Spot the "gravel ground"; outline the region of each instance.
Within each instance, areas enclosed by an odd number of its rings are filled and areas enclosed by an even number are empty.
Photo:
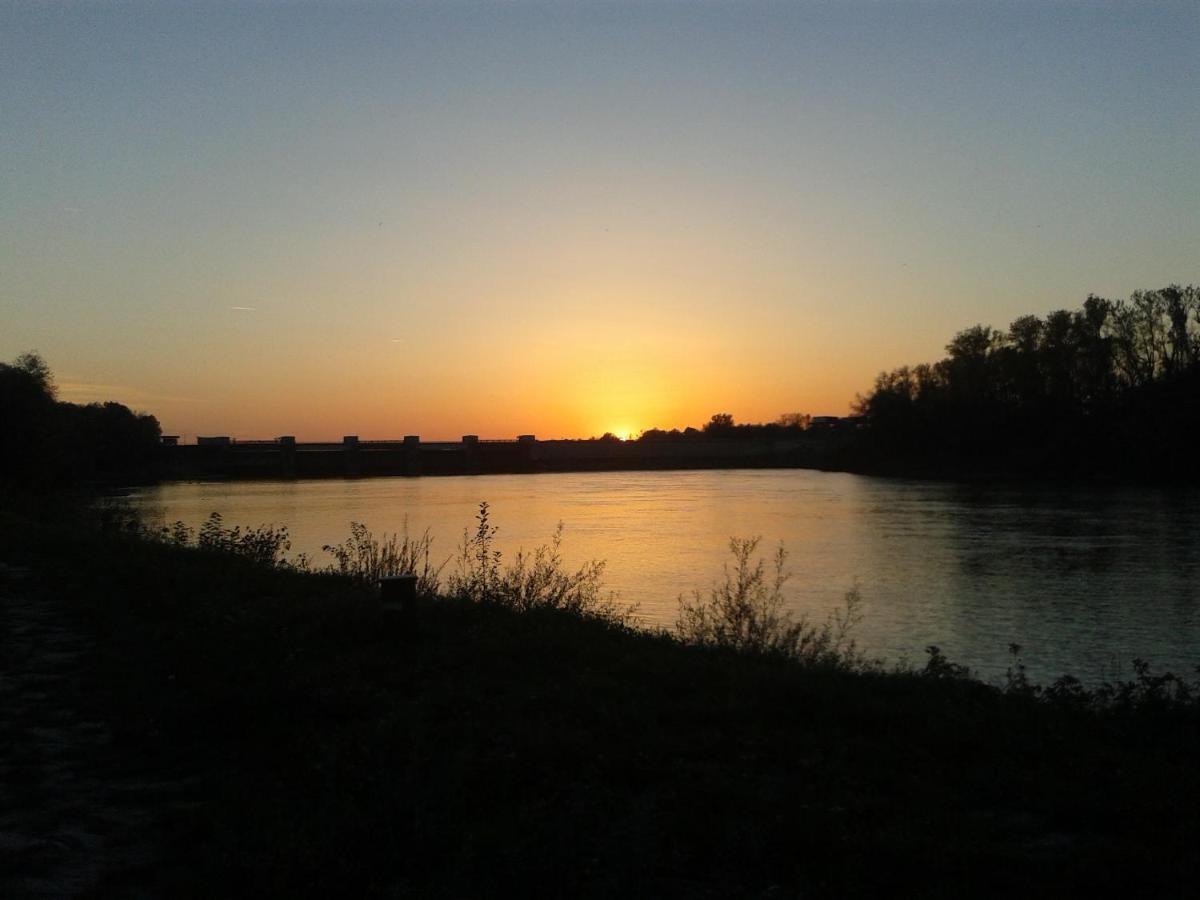
[[[147,771],[144,763],[132,765],[120,752],[109,727],[88,704],[87,659],[91,644],[84,628],[55,598],[40,592],[31,574],[7,566],[0,573],[0,897],[154,896],[164,814],[177,813],[197,804],[195,780],[179,774]]]

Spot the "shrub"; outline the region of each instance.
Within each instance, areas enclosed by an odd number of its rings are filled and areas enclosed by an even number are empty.
[[[1189,708],[1195,710],[1200,709],[1200,682],[1192,683],[1170,672],[1159,675],[1152,674],[1150,664],[1143,659],[1134,659],[1133,664],[1135,679],[1103,684],[1091,694],[1092,703],[1099,707],[1117,710],[1136,710],[1144,712],[1152,709]],[[1200,675],[1200,666],[1196,670]]]
[[[1009,643],[1009,653],[1012,661],[1006,670],[1004,690],[1006,694],[1017,696],[1023,696],[1036,698],[1040,696],[1043,690],[1041,686],[1035,684],[1029,679],[1026,667],[1021,656],[1021,646],[1016,643]],[[1071,689],[1068,685],[1063,685],[1062,699],[1068,696]]]
[[[634,609],[619,607],[612,594],[603,590],[604,561],[590,560],[574,572],[564,567],[561,555],[563,525],[559,522],[549,543],[530,552],[518,551],[511,564],[504,568],[501,553],[492,546],[497,529],[490,524],[488,503],[480,504],[474,536],[464,530],[457,571],[449,578],[448,591],[450,595],[478,602],[491,602],[516,610],[553,609],[623,625],[630,624]]]
[[[307,562],[303,555],[296,562],[288,561],[285,555],[291,545],[287,526],[264,525],[257,528],[225,527],[220,512],[213,512],[200,527],[198,533],[179,521],[147,535],[177,546],[195,546],[203,550],[231,554],[248,558],[257,563],[274,568],[307,568]]]
[[[406,517],[401,533],[389,535],[385,533],[377,540],[363,523],[351,522],[351,535],[344,543],[324,546],[323,550],[333,555],[335,562],[330,571],[373,585],[384,578],[397,575],[417,575],[417,593],[426,596],[436,596],[440,589],[441,573],[448,560],[436,566],[432,561],[431,553],[433,540],[428,529],[418,536],[410,536]]]
[[[477,602],[495,598],[502,554],[493,548],[493,540],[498,529],[490,524],[489,504],[485,501],[480,503],[474,536],[464,529],[456,570],[450,577],[448,591],[451,595]]]
[[[971,670],[967,666],[952,662],[946,657],[937,645],[931,645],[926,648],[928,658],[924,667],[921,671],[921,676],[940,680],[971,679]]]
[[[782,656],[805,664],[853,668],[862,667],[865,663],[850,634],[861,619],[861,598],[856,586],[846,593],[844,607],[819,626],[811,624],[804,617],[796,621],[787,610],[783,588],[792,575],[786,569],[787,550],[780,544],[773,556],[770,576],[763,558],[754,558],[760,538],[734,538],[729,541],[734,565],[725,564],[723,581],[714,584],[707,599],[697,590],[690,601],[680,596],[676,629],[678,637],[685,643],[729,648],[738,651]]]

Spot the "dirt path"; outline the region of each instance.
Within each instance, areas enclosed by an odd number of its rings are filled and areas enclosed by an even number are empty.
[[[0,583],[0,897],[151,896],[161,841],[158,823],[166,810],[179,811],[195,802],[195,785],[176,773],[164,779],[149,773],[131,774],[113,743],[111,731],[87,706],[85,680],[89,638],[58,601],[38,593],[33,578],[14,578],[10,572]]]

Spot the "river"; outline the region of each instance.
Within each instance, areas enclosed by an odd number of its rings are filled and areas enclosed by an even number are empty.
[[[799,470],[727,470],[163,484],[134,491],[129,501],[150,524],[183,521],[194,526],[218,510],[228,525],[287,525],[294,553],[306,552],[320,564],[331,558],[320,549],[347,537],[351,520],[364,523],[375,532],[430,529],[438,559],[453,556],[481,501],[489,502],[499,550],[506,554],[547,542],[560,521],[564,527],[564,558],[574,565],[593,558],[607,561],[606,584],[650,626],[671,626],[681,594],[707,590],[723,569],[731,536],[761,536],[765,556],[782,540],[793,575],[787,587],[794,613],[822,622],[857,584],[864,618],[855,632],[860,645],[874,656],[921,665],[930,643],[989,679],[1001,678],[1009,662],[1008,644],[1018,643],[1031,675],[1043,681],[1068,671],[1089,682],[1129,674],[1133,657],[1148,659],[1156,669],[1191,673],[1200,660],[1200,492],[1145,489],[979,487]]]

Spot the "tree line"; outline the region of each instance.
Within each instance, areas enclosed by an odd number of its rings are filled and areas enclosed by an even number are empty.
[[[159,450],[161,429],[155,416],[135,412],[117,402],[81,404],[59,401],[52,371],[35,351],[19,355],[11,364],[0,363],[0,484],[22,489],[42,489],[90,480],[139,477],[149,473]]]
[[[862,468],[914,468],[955,474],[973,471],[1056,477],[1067,475],[1195,479],[1197,434],[1200,426],[1200,288],[1173,285],[1161,289],[1136,291],[1126,301],[1089,296],[1080,309],[1021,316],[1004,331],[980,324],[955,334],[942,360],[880,373],[868,394],[857,397],[856,408],[869,424],[857,445],[855,463]]]
[[[776,421],[767,423],[736,423],[731,413],[716,413],[700,428],[671,429],[651,428],[640,433],[638,441],[680,440],[707,437],[743,438],[749,439],[794,437],[803,434],[809,429],[812,417],[803,413],[783,413]],[[606,434],[603,439],[612,437]]]

